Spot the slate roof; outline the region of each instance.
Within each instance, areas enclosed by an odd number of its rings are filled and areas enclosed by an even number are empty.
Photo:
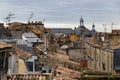
[[[87,29],[85,26],[78,26],[79,27],[74,30],[77,35],[81,35],[81,33],[85,35],[90,35],[91,33],[90,30]],[[82,31],[82,32],[81,32]]]
[[[37,37],[34,33],[28,32],[29,33],[25,32],[27,33],[23,33],[23,36],[27,38],[36,38]]]
[[[0,38],[5,38],[5,34],[6,32],[4,26],[1,26],[0,24]]]
[[[37,38],[27,38],[27,41],[31,43],[36,43],[34,42],[43,43],[43,42],[41,39]]]
[[[29,53],[33,54],[34,53],[33,48],[33,47],[25,45],[17,45],[17,47]]]
[[[20,39],[16,39],[17,43],[17,45],[26,45],[28,44],[24,41],[26,40]]]
[[[43,43],[45,41],[43,41],[39,38],[33,33],[29,32],[30,33],[23,33],[22,38],[28,42],[30,43],[34,43],[38,42],[39,43]]]
[[[21,49],[17,48],[16,47],[16,52],[19,57],[23,59],[27,59],[32,56],[31,54]]]
[[[17,41],[15,39],[0,39],[0,41],[5,42],[10,42],[8,43],[15,42]]]
[[[66,35],[74,32],[72,28],[48,28],[52,31],[50,32],[57,33],[61,33],[66,34]]]
[[[17,47],[23,50],[32,54],[34,52],[33,49],[32,44],[28,44],[25,40],[20,39],[16,39],[17,41]]]
[[[48,28],[52,31],[50,32],[57,33],[62,33],[68,35],[66,34],[71,34],[72,33],[73,34],[74,33],[78,35],[81,35],[81,30],[83,34],[86,35],[90,35],[91,34],[90,30],[89,30],[84,26],[77,26],[79,27],[75,29],[69,28]]]

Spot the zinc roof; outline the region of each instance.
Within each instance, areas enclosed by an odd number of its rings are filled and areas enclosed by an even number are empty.
[[[33,33],[29,32],[30,33],[23,33],[23,35],[22,35],[25,39],[27,42],[32,43],[37,42],[42,43],[44,42]]]

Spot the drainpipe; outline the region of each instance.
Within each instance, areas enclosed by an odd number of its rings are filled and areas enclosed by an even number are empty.
[[[33,72],[35,72],[35,59],[33,62]]]
[[[96,72],[97,64],[97,58],[96,60],[97,55],[96,46],[95,49],[95,63],[94,68],[95,66],[95,70]]]
[[[108,62],[107,60],[108,64],[108,80],[110,80],[109,75],[109,71],[110,73],[109,68],[109,53],[107,56],[108,60],[107,58]]]
[[[12,66],[11,65],[12,70],[12,74],[14,72],[13,68],[14,70],[14,62],[13,64],[14,59],[14,55],[11,56],[12,60],[11,64]]]
[[[0,80],[2,80],[2,69],[0,72]]]
[[[3,69],[5,69],[5,65],[6,59],[6,50],[5,52],[4,61],[3,65]]]
[[[46,45],[47,45],[46,41],[46,37],[47,37],[45,33],[45,52],[46,50]]]

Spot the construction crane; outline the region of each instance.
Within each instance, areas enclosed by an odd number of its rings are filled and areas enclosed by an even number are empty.
[[[28,21],[30,21],[34,14],[32,10],[30,16],[28,19]]]

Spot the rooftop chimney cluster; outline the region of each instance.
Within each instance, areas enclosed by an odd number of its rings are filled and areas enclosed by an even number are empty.
[[[120,35],[120,30],[112,30],[112,35]]]
[[[42,21],[28,21],[28,25],[43,25]]]

